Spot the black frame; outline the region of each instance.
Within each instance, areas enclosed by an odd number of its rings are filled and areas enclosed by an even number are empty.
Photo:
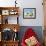
[[[23,18],[26,19],[36,19],[36,8],[23,8]],[[34,17],[29,18],[25,18],[24,15],[24,10],[27,9],[34,9],[35,10],[35,14]]]

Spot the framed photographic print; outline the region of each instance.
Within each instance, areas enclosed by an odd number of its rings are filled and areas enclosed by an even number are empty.
[[[9,13],[10,15],[14,15],[14,10],[10,10]]]
[[[9,15],[9,10],[2,10],[2,15]]]
[[[36,8],[24,8],[23,11],[23,18],[26,19],[35,19],[36,17]]]
[[[9,13],[11,15],[16,15],[17,13],[17,11],[15,10],[10,10]]]

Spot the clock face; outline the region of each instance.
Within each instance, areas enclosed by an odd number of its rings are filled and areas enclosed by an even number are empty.
[[[2,15],[9,15],[9,10],[2,10]]]

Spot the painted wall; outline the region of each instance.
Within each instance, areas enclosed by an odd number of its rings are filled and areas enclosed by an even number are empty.
[[[43,9],[42,2],[44,1],[40,0],[20,0],[22,1],[18,0],[17,1],[18,4],[16,5],[20,7],[20,11],[19,24],[22,26],[43,26],[44,22],[43,24],[43,16],[44,18],[43,13]],[[36,8],[36,19],[23,19],[23,8]],[[0,0],[0,6],[2,7],[6,6],[5,7],[15,6],[15,5],[14,1],[16,0],[8,0],[10,1],[6,0]],[[12,17],[11,16],[11,18],[12,18]],[[10,20],[10,19],[9,18],[9,20]]]

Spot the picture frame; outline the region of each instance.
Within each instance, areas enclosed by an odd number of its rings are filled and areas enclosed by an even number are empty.
[[[2,15],[9,15],[9,10],[2,10]]]
[[[35,19],[36,17],[36,8],[23,8],[23,18],[26,19]]]
[[[15,10],[10,10],[9,13],[11,15],[16,15],[17,13],[17,11]]]

